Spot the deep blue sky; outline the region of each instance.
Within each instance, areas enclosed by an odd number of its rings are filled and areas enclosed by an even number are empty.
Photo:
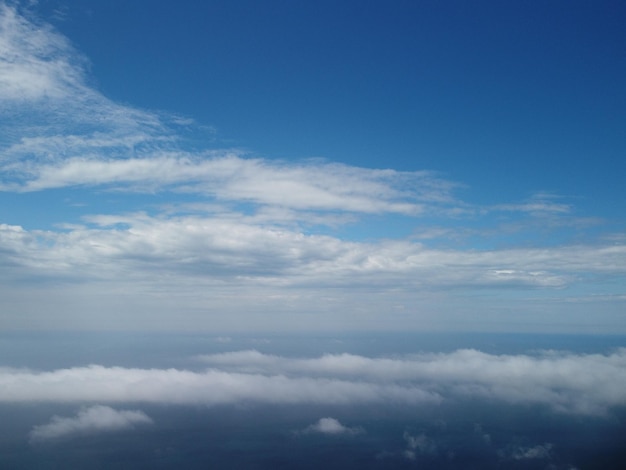
[[[478,189],[472,196],[485,203],[501,197],[524,198],[532,191],[550,190],[572,197],[594,195],[600,203],[584,202],[601,211],[624,210],[621,188],[624,169],[626,106],[626,33],[623,27],[626,8],[622,2],[529,2],[457,1],[338,2],[248,1],[216,2],[111,2],[60,2],[67,7],[64,21],[56,23],[91,61],[95,84],[107,97],[144,108],[170,110],[216,127],[218,144],[243,146],[272,158],[321,157],[354,165],[408,170],[433,169]]]
[[[0,7],[0,225],[0,254],[9,316],[3,320],[9,328],[82,328],[367,329],[625,332],[626,214],[624,184],[626,144],[626,6],[621,2],[455,2],[133,1],[51,1],[11,2]]]

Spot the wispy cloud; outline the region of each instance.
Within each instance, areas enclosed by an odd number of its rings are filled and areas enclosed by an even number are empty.
[[[132,369],[117,367],[90,366],[43,372],[8,369],[0,370],[0,402],[50,401],[55,402],[141,402],[191,404],[268,403],[291,404],[340,404],[395,403],[433,406],[449,399],[500,401],[504,403],[542,405],[559,412],[585,414],[605,414],[613,407],[626,406],[626,349],[607,355],[546,352],[537,356],[521,355],[493,355],[474,350],[461,350],[445,354],[423,354],[397,358],[371,358],[346,354],[304,359],[269,356],[252,351],[205,356],[201,359],[213,366],[204,372],[170,369]],[[321,421],[319,429],[342,429],[333,421]]]
[[[115,159],[97,155],[93,158],[77,157],[35,167],[14,165],[11,169],[15,175],[21,170],[24,184],[6,187],[21,191],[31,191],[70,186],[91,186],[106,185],[133,191],[173,190],[196,193],[222,200],[244,202],[302,210],[344,211],[362,213],[394,213],[419,216],[429,206],[453,201],[451,193],[452,184],[428,172],[400,172],[393,170],[374,170],[332,163],[290,163],[243,157],[231,152],[214,152],[203,154],[187,154],[181,151],[154,150],[147,157]],[[116,143],[130,147],[129,153],[134,153],[132,146],[141,136],[127,136],[119,140],[106,140],[100,144],[112,146]],[[51,148],[40,149],[41,152],[51,152]],[[17,152],[15,146],[6,153]],[[35,142],[29,142],[31,149],[35,147]]]
[[[554,214],[567,214],[572,211],[572,207],[568,204],[560,203],[556,201],[560,198],[553,194],[542,192],[534,194],[526,201],[516,204],[502,204],[491,207],[491,210],[499,211],[522,212],[540,216],[546,216]]]
[[[152,424],[152,419],[143,412],[136,410],[116,410],[108,406],[96,405],[81,409],[75,417],[65,417],[53,416],[49,423],[35,426],[30,433],[31,442],[40,442],[82,435],[131,429],[137,425]]]
[[[32,23],[17,13],[16,9],[2,3],[0,7],[0,75],[0,99],[20,102],[47,98],[56,99],[68,97],[83,81],[82,64],[76,62],[72,49],[67,40],[46,25]]]

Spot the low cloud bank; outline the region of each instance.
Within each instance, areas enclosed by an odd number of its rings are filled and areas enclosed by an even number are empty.
[[[170,369],[138,369],[115,367],[94,366],[65,369],[48,372],[36,372],[13,370],[0,370],[0,402],[25,402],[38,401],[61,402],[89,401],[106,402],[137,402],[211,405],[250,402],[288,404],[339,404],[395,402],[413,404],[438,403],[442,400],[438,394],[413,386],[379,383],[356,380],[352,381],[317,377],[288,377],[284,375],[263,375],[211,370],[204,372]]]
[[[37,442],[93,433],[117,431],[119,430],[130,429],[139,424],[150,424],[154,421],[141,411],[131,410],[116,410],[107,406],[95,405],[88,408],[83,409],[74,417],[64,417],[54,416],[49,423],[41,425],[35,426],[31,432],[30,437],[32,442]]]
[[[493,355],[470,349],[441,354],[422,354],[389,358],[372,358],[348,354],[330,355],[309,359],[283,357],[263,354],[257,351],[244,351],[199,357],[211,368],[201,372],[173,369],[142,369],[100,366],[96,365],[43,372],[9,369],[0,369],[0,402],[130,402],[200,404],[210,405],[249,402],[287,404],[361,404],[365,403],[431,405],[450,399],[472,399],[495,400],[513,404],[545,405],[559,412],[602,415],[612,408],[626,405],[626,349],[622,348],[608,355],[546,352],[536,355]]]
[[[476,397],[499,400],[511,403],[544,404],[558,411],[588,414],[603,414],[609,407],[626,405],[626,347],[609,354],[582,354],[548,351],[535,355],[503,355],[489,354],[473,349],[458,350],[450,353],[422,354],[389,358],[372,358],[351,354],[325,355],[317,358],[295,359],[263,354],[253,350],[202,356],[197,359],[216,367],[233,371],[268,374],[277,373],[318,377],[330,377],[353,380],[365,380],[377,383],[393,383],[403,386],[417,386],[422,390],[436,393],[442,397],[457,396]]]

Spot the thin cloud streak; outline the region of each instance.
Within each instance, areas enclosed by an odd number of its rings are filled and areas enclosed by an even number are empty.
[[[22,186],[11,186],[16,191],[36,191],[69,186],[106,185],[130,191],[169,190],[193,192],[223,200],[237,201],[302,210],[336,210],[361,213],[396,213],[408,215],[418,215],[424,211],[424,204],[453,201],[450,191],[453,185],[427,172],[399,172],[392,170],[375,170],[328,163],[293,164],[252,158],[243,158],[235,154],[201,156],[170,151],[154,151],[150,157],[114,159],[102,157],[69,159],[58,163],[23,169],[22,173],[31,172]],[[13,173],[19,172],[16,166]]]

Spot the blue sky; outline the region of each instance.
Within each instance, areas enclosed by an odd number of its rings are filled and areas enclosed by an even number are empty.
[[[353,330],[358,329],[568,332],[625,332],[626,270],[625,190],[626,58],[625,6],[620,2],[328,2],[128,2],[74,1],[11,2],[0,6],[0,265],[3,329]]]

